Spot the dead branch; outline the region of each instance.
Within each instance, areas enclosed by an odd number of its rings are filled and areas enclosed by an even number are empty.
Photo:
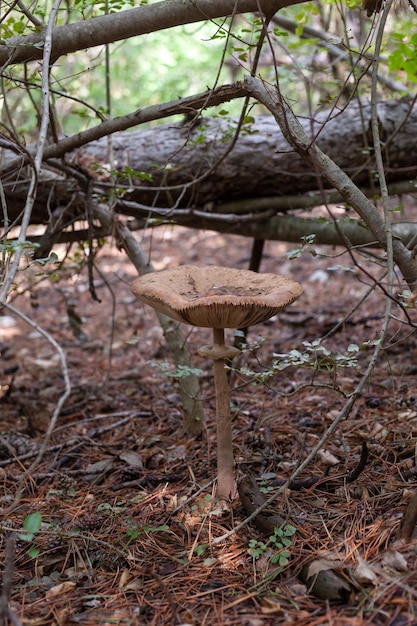
[[[398,539],[399,539],[407,543],[411,541],[417,522],[417,493],[415,490],[412,494],[401,521],[398,533]]]
[[[238,483],[238,491],[240,499],[247,515],[251,515],[264,504],[265,500],[254,477],[246,473]],[[280,528],[290,521],[282,517],[276,512],[271,509],[264,509],[254,517],[254,522],[257,528],[266,535],[272,535],[275,528]]]
[[[20,621],[12,610],[9,605],[12,588],[14,569],[14,554],[15,544],[14,540],[10,538],[5,538],[5,561],[2,579],[2,587],[0,597],[0,626],[7,626],[8,622],[10,622],[15,626],[22,626]]]

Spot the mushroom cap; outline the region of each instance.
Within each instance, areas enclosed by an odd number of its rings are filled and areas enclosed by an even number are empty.
[[[199,267],[193,266],[182,266],[175,268],[146,274],[136,279],[130,287],[135,296],[158,311],[180,322],[200,327],[219,328],[242,328],[258,324],[270,318],[297,299],[303,293],[300,284],[284,276],[216,266]]]

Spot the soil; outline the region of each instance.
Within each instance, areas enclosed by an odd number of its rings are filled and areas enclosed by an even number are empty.
[[[1,347],[0,458],[2,547],[4,566],[13,567],[12,577],[4,570],[0,612],[23,624],[220,625],[273,626],[278,624],[352,626],[417,624],[417,550],[414,538],[415,512],[417,419],[415,311],[400,309],[401,285],[394,294],[392,317],[381,355],[360,396],[291,486],[281,487],[338,417],[369,364],[382,326],[386,304],[383,268],[378,264],[380,254],[353,257],[340,249],[312,246],[293,259],[286,254],[297,246],[267,241],[261,271],[284,274],[304,285],[304,294],[280,315],[249,330],[246,350],[231,364],[230,381],[238,478],[253,477],[263,498],[278,494],[267,515],[285,520],[282,533],[265,534],[260,516],[216,544],[217,540],[249,517],[238,496],[225,513],[215,500],[215,412],[211,364],[196,354],[199,347],[209,342],[210,330],[184,326],[199,374],[207,421],[203,436],[192,437],[184,433],[182,409],[173,367],[153,310],[137,301],[128,288],[137,271],[110,241],[97,254],[94,281],[98,302],[91,297],[83,249],[71,248],[62,270],[48,265],[22,270],[13,305],[32,320],[36,327],[5,310],[0,318]],[[251,241],[246,238],[180,228],[163,227],[139,236],[157,270],[182,264],[213,264],[248,268]],[[65,386],[61,358],[65,355],[72,392],[60,408]],[[49,438],[45,437],[54,415],[58,413]]]

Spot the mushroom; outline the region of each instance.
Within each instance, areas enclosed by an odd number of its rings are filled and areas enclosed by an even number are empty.
[[[216,399],[217,434],[217,467],[218,471],[217,494],[219,499],[228,501],[236,495],[229,390],[226,367],[226,362],[241,351],[237,348],[225,344],[224,329],[247,327],[266,321],[298,298],[302,292],[301,285],[285,276],[214,266],[201,267],[189,266],[180,267],[146,274],[136,279],[131,286],[132,291],[135,296],[158,311],[180,322],[199,327],[213,328],[213,345],[200,347],[198,353],[213,360],[213,368]]]

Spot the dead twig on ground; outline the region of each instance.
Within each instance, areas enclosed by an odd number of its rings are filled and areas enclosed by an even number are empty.
[[[417,522],[417,491],[414,491],[407,506],[402,519],[400,525],[398,533],[398,539],[402,540],[408,543],[411,541]]]
[[[12,623],[15,626],[22,626],[20,621],[12,610],[9,605],[12,587],[14,570],[14,552],[15,544],[13,539],[7,538],[5,541],[5,561],[2,579],[2,588],[0,596],[0,626],[7,626],[8,621]]]

